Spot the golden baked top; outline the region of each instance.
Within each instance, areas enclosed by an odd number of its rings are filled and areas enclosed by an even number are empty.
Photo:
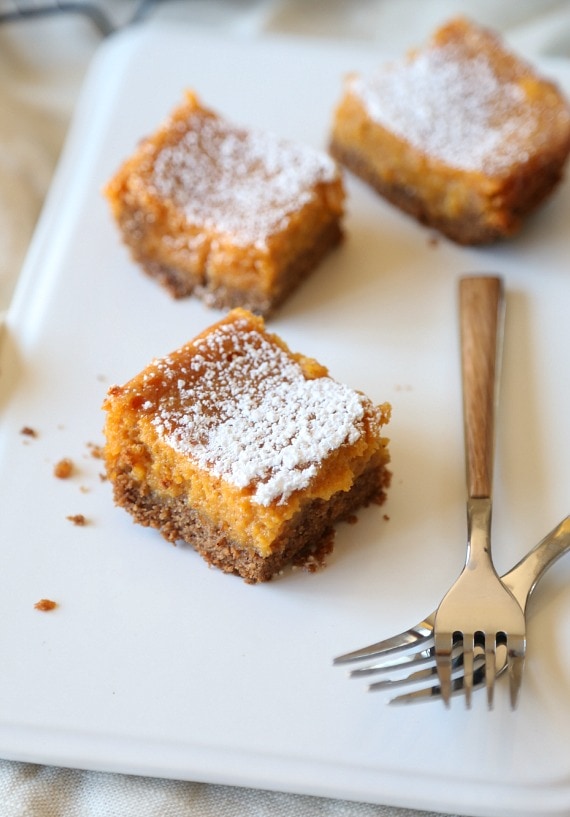
[[[150,422],[158,437],[172,449],[235,488],[246,491],[252,502],[264,506],[283,503],[295,492],[305,489],[317,475],[321,462],[338,449],[356,450],[359,444],[379,446],[377,438],[381,422],[387,422],[386,407],[380,413],[364,395],[327,377],[327,370],[311,359],[291,353],[279,338],[265,332],[263,321],[239,309],[169,356],[155,361],[125,386],[111,389],[108,404],[118,397]]]
[[[570,108],[555,85],[539,77],[530,65],[505,49],[498,35],[463,18],[457,18],[439,29],[425,48],[414,50],[403,59],[390,63],[367,76],[355,75],[348,79],[348,90],[359,98],[373,121],[393,132],[419,150],[455,168],[493,175],[509,172],[513,165],[527,162],[530,152],[540,151],[543,146],[553,150],[558,142],[567,142],[570,136]]]
[[[311,147],[281,138],[270,132],[237,127],[200,105],[195,95],[189,91],[183,104],[177,108],[163,127],[140,147],[137,163],[130,164],[131,184],[137,184],[136,177],[140,178],[158,198],[171,203],[182,212],[189,222],[203,229],[229,234],[237,246],[255,245],[264,247],[269,237],[287,228],[290,216],[316,197],[318,185],[337,181],[340,177],[336,164],[328,155]]]

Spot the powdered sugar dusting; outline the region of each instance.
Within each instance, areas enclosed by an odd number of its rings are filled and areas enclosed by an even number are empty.
[[[454,43],[430,49],[400,63],[394,63],[368,77],[354,77],[350,87],[363,101],[372,119],[391,130],[417,148],[453,167],[469,171],[483,171],[487,173],[500,173],[514,163],[527,160],[525,143],[536,130],[536,114],[532,106],[525,104],[524,92],[517,82],[499,79],[485,52],[467,54]]]
[[[295,491],[305,488],[317,474],[319,463],[338,447],[356,442],[362,433],[362,418],[369,403],[365,397],[328,377],[306,380],[299,364],[263,335],[242,321],[231,324],[223,324],[195,343],[190,365],[182,370],[167,359],[154,363],[163,378],[172,380],[172,386],[153,409],[157,415],[152,421],[158,432],[174,449],[191,457],[200,465],[238,488],[252,487],[252,500],[265,507],[275,501],[282,503]]]
[[[235,244],[265,246],[268,237],[286,227],[291,216],[315,196],[314,186],[320,182],[330,182],[337,177],[336,165],[327,155],[304,145],[296,144],[267,133],[233,127],[220,118],[196,111],[189,115],[186,130],[177,142],[163,148],[156,158],[153,175],[153,185],[160,196],[173,200],[175,204],[183,209],[188,220],[197,226],[230,234]]]

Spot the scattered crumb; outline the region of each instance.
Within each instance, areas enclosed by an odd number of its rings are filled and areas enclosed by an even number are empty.
[[[73,461],[69,458],[62,458],[54,467],[54,474],[57,478],[62,479],[67,479],[72,476],[74,470]]]
[[[94,443],[86,443],[92,457],[96,459],[103,459],[103,447]]]
[[[36,438],[38,435],[36,430],[28,426],[23,426],[20,431],[20,434],[24,435],[29,437]]]
[[[90,492],[90,488],[86,486],[82,485],[79,489],[81,493],[86,494]]]
[[[86,517],[82,514],[76,514],[74,515],[69,515],[66,517],[69,521],[73,522],[74,525],[79,526],[84,526],[88,523]]]
[[[428,238],[427,240],[428,246],[432,247],[436,247],[439,245],[440,241],[439,237],[435,234],[431,234]]]
[[[100,481],[102,482],[106,482],[107,480],[107,474],[105,473],[100,473],[99,476]]]
[[[390,520],[390,516],[388,514],[384,514],[383,517],[383,518],[385,521],[389,521]]]
[[[43,612],[48,612],[53,610],[57,607],[57,603],[52,600],[43,598],[38,601],[34,606],[34,608]]]

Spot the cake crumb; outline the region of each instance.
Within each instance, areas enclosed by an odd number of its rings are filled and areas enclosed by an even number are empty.
[[[92,457],[96,459],[103,459],[103,450],[102,446],[96,444],[91,442],[87,443],[87,447],[89,450]]]
[[[43,612],[48,612],[54,610],[58,606],[56,602],[49,599],[43,598],[34,604],[34,608]]]
[[[28,437],[36,438],[38,435],[37,431],[33,428],[29,426],[23,426],[20,431],[20,435],[21,434]]]
[[[74,525],[79,526],[84,526],[88,523],[86,517],[82,514],[76,514],[74,515],[69,515],[66,517],[69,521],[73,522]]]
[[[67,479],[72,476],[74,470],[73,461],[69,458],[63,458],[58,461],[54,467],[54,474],[57,478],[62,479]]]

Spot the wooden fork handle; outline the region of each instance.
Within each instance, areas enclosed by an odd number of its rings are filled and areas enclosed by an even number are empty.
[[[504,318],[504,293],[502,279],[498,277],[473,275],[459,279],[459,301],[463,403],[467,489],[470,498],[491,497],[493,475],[495,408],[496,410]]]

